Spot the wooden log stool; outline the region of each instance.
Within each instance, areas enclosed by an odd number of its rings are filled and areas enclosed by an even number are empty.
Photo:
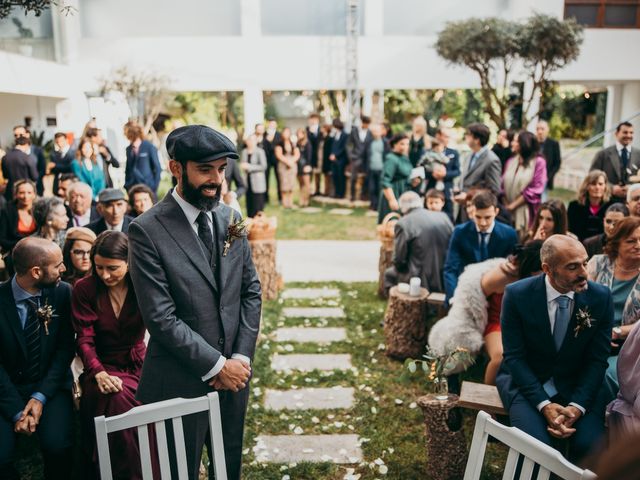
[[[277,298],[279,290],[282,288],[284,283],[276,270],[276,241],[277,217],[268,218],[260,211],[251,221],[249,229],[248,238],[252,253],[252,257],[261,283],[262,293],[263,300],[273,300]]]
[[[398,287],[394,286],[390,289],[389,300],[384,320],[384,329],[386,349],[386,354],[391,357],[403,360],[407,358],[420,358],[424,354],[427,341],[428,292],[425,288],[420,288],[420,295],[412,296],[399,292]]]
[[[387,298],[384,287],[384,274],[387,268],[391,267],[393,264],[394,244],[395,234],[395,223],[399,220],[400,216],[397,212],[391,212],[385,216],[381,224],[377,226],[377,233],[381,243],[379,258],[379,263],[378,267],[379,271],[378,294],[380,298]]]
[[[417,402],[423,411],[427,438],[426,442],[427,452],[427,477],[433,480],[458,480],[464,478],[467,456],[466,443],[462,426],[461,418],[451,414],[451,410],[457,406],[458,399],[456,395],[450,394],[446,400],[438,400],[435,395],[429,394],[419,398]]]

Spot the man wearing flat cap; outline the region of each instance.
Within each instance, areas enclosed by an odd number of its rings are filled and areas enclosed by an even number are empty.
[[[118,231],[124,233],[128,233],[129,226],[133,218],[125,214],[128,206],[126,196],[122,190],[114,188],[107,188],[100,192],[98,199],[98,204],[97,211],[103,217],[85,226],[98,235],[104,231],[111,230]]]
[[[166,142],[171,171],[178,185],[160,202],[132,222],[129,229],[130,247],[130,271],[135,289],[146,299],[140,306],[150,339],[137,394],[139,400],[148,403],[179,397],[190,398],[202,396],[213,390],[219,391],[227,473],[229,479],[240,479],[244,421],[249,393],[248,384],[259,327],[261,308],[261,290],[246,235],[231,235],[241,215],[219,202],[227,158],[237,159],[238,155],[232,142],[222,134],[206,126],[194,125],[177,128],[169,135]],[[208,436],[209,426],[206,413],[183,418],[189,478],[197,479],[203,445]]]

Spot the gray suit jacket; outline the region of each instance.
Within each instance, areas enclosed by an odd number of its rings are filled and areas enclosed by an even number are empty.
[[[139,306],[150,338],[136,397],[145,403],[178,397],[198,397],[212,390],[201,378],[211,370],[222,355],[229,359],[234,352],[253,358],[259,327],[261,308],[261,288],[252,259],[249,244],[246,237],[233,243],[226,257],[222,254],[232,209],[221,204],[213,213],[218,253],[216,275],[204,254],[204,249],[180,207],[169,192],[162,201],[133,221],[129,229],[130,253],[130,273],[139,301]]]
[[[628,184],[628,177],[631,176],[639,175],[640,163],[640,149],[632,147],[629,160],[627,173],[622,172],[621,161],[615,144],[599,151],[595,156],[591,165],[590,170],[598,169],[604,171],[607,175],[608,181],[613,185]]]
[[[472,169],[469,170],[469,164],[471,155],[467,158],[462,176],[461,185],[461,190],[467,190],[474,187],[490,189],[496,196],[501,190],[501,173],[502,169],[500,161],[496,154],[489,149],[485,149],[484,151],[476,161]]]
[[[395,228],[394,257],[393,261],[397,274],[397,282],[408,282],[411,277],[420,277],[422,286],[433,292],[444,292],[444,287],[442,274],[444,261],[453,229],[453,225],[446,213],[430,211],[422,207],[411,211],[396,223]]]
[[[248,178],[247,181],[251,183],[252,192],[256,194],[266,193],[267,189],[266,180],[267,160],[265,152],[262,148],[256,147],[250,161],[248,161],[248,153],[245,148],[241,153],[241,158],[240,163],[249,163]]]

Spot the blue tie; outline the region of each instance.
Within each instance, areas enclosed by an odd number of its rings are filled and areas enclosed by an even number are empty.
[[[488,232],[479,232],[480,238],[480,260],[483,261],[487,260],[489,258],[487,242],[487,238],[489,234]]]
[[[623,147],[621,151],[621,160],[623,172],[627,172],[626,171],[628,167],[629,156],[629,152],[626,147]]]
[[[556,351],[559,351],[567,331],[570,319],[570,310],[569,305],[570,299],[567,295],[563,295],[556,298],[556,300],[558,307],[556,311],[553,335]]]
[[[468,170],[469,171],[471,171],[473,168],[476,162],[477,158],[477,154],[475,153],[473,153],[470,159]]]

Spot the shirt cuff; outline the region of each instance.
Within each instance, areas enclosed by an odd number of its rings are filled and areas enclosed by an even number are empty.
[[[547,405],[551,403],[551,401],[549,400],[545,400],[541,402],[536,406],[536,409],[541,412],[543,408]]]
[[[43,393],[39,392],[34,392],[33,394],[32,392],[31,398],[35,399],[41,402],[43,406],[46,404],[47,400],[46,396]]]
[[[216,363],[212,369],[203,376],[201,377],[203,382],[206,382],[212,378],[220,372],[224,366],[226,359],[224,356],[220,356],[219,360]]]
[[[574,402],[572,402],[568,404],[574,407],[581,411],[582,415],[585,415],[586,411],[582,406]]]
[[[20,410],[16,415],[14,415],[12,419],[14,424],[19,420],[22,415],[23,411],[24,410]]]
[[[231,357],[232,359],[236,359],[242,361],[242,362],[247,364],[247,365],[251,366],[251,362],[250,358],[244,355],[238,353],[234,353]]]

